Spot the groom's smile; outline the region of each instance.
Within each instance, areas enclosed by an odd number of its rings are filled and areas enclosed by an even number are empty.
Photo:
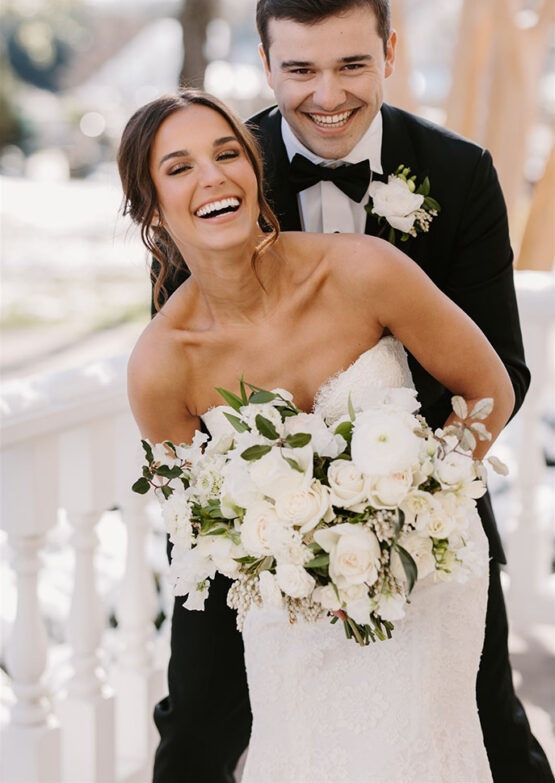
[[[339,159],[345,157],[354,147],[367,130],[382,105],[384,80],[393,72],[396,37],[393,31],[384,50],[384,43],[378,34],[375,15],[369,7],[355,7],[348,12],[328,17],[315,24],[304,24],[288,19],[269,19],[269,43],[267,57],[261,52],[268,82],[274,91],[279,108],[295,135],[306,148],[325,159]]]

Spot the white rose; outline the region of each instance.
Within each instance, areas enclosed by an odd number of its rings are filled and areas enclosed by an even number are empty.
[[[363,474],[355,467],[351,461],[341,460],[336,460],[330,464],[327,475],[330,487],[332,505],[358,512],[363,511],[368,503],[368,492],[369,488],[368,477]]]
[[[290,494],[284,494],[277,497],[275,508],[278,518],[285,524],[299,527],[302,533],[310,531],[323,519],[330,522],[333,517],[333,511],[331,507],[329,489],[314,478],[309,487],[300,487]]]
[[[424,491],[413,489],[409,493],[400,504],[400,508],[404,512],[406,525],[417,526],[417,519],[421,517],[421,525],[425,525],[425,520],[430,516],[440,513],[436,496]]]
[[[438,539],[447,538],[457,525],[457,519],[454,512],[456,512],[456,498],[453,494],[450,499],[447,497],[448,493],[438,493],[434,496],[428,495],[428,501],[427,506],[423,505],[417,514],[415,522],[417,530],[421,533]],[[451,502],[455,500],[455,506]]]
[[[371,504],[375,508],[396,508],[406,496],[412,484],[412,470],[407,470],[401,473],[396,473],[389,475],[376,477],[371,484],[370,498]]]
[[[389,592],[385,592],[380,594],[378,598],[376,611],[383,619],[392,622],[403,618],[405,614],[405,607],[406,601],[403,595]]]
[[[417,579],[422,580],[431,573],[435,571],[435,559],[433,553],[433,546],[431,537],[412,531],[407,533],[403,533],[398,540],[399,545],[405,549],[412,557],[417,567],[418,574]],[[391,554],[391,571],[401,584],[406,583],[406,575],[399,556],[394,549]]]
[[[313,453],[309,445],[301,449],[286,449],[274,448],[261,458],[250,463],[250,478],[257,489],[265,495],[275,500],[281,495],[287,495],[293,493],[302,486],[310,484],[312,476]],[[297,461],[304,472],[297,471],[285,460],[284,456]]]
[[[273,506],[265,501],[258,501],[249,506],[247,509],[240,528],[241,542],[247,553],[259,557],[271,554],[271,540],[272,528],[280,523]]]
[[[285,420],[285,435],[302,433],[311,434],[310,446],[314,452],[323,457],[328,457],[335,458],[346,448],[346,442],[342,436],[336,435],[330,431],[321,417],[316,414],[303,412],[296,415]]]
[[[468,482],[472,481],[475,477],[473,462],[471,457],[455,452],[451,452],[441,459],[436,459],[435,464],[435,475],[442,485],[448,487],[460,487]]]
[[[292,598],[300,598],[307,597],[312,591],[316,583],[312,576],[301,566],[289,564],[281,564],[276,566],[276,574],[277,582],[282,591]]]
[[[168,499],[163,501],[161,505],[162,509],[162,515],[166,530],[172,543],[184,549],[190,549],[193,542],[193,529],[191,523],[191,508],[189,503],[183,494],[178,494],[174,493]]]
[[[269,532],[269,544],[272,552],[278,564],[285,563],[297,565],[303,565],[313,558],[312,550],[303,543],[303,536],[301,532],[291,527],[286,527],[282,525],[274,525]]]
[[[314,534],[315,541],[330,554],[329,575],[339,588],[344,588],[350,585],[363,583],[370,585],[377,581],[379,560],[381,552],[378,540],[373,532],[367,528],[360,525],[352,525],[344,523],[325,530],[317,530]]]
[[[338,611],[341,607],[341,603],[337,595],[335,590],[331,584],[315,588],[312,596],[314,601],[320,603],[324,609],[331,611]]]
[[[388,183],[378,182],[373,182],[369,189],[369,194],[373,200],[373,211],[378,215],[383,216],[392,227],[407,233],[412,229],[416,217],[415,212],[421,207],[425,196],[412,193],[406,181],[392,174],[388,179]]]
[[[260,573],[259,578],[259,587],[264,606],[271,607],[271,606],[281,608],[283,605],[283,597],[275,576],[266,570]]]
[[[351,447],[352,461],[361,471],[369,475],[384,475],[403,472],[418,463],[421,443],[414,431],[419,425],[417,421],[412,415],[401,412],[391,412],[387,410],[368,410],[358,415],[354,423]]]

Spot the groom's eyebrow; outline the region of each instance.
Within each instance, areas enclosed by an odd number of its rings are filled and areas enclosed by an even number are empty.
[[[356,54],[343,57],[338,60],[338,64],[350,64],[356,62],[367,62],[373,59],[372,55],[368,54]],[[287,60],[281,62],[281,69],[286,70],[290,68],[306,68],[311,67],[315,64],[310,61]]]
[[[170,159],[190,156],[190,152],[185,149],[181,149],[183,150],[178,150],[168,153],[162,157],[159,163],[159,169],[164,162]],[[229,135],[229,136],[220,137],[214,141],[212,146],[215,148],[223,145],[232,141],[237,141],[236,136]]]

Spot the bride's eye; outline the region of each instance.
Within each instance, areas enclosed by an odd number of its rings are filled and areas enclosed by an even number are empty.
[[[226,150],[226,151],[219,153],[217,157],[217,161],[228,160],[233,159],[239,157],[241,151],[237,150]]]
[[[172,176],[191,169],[191,166],[187,164],[181,163],[170,168],[167,172],[168,175]]]

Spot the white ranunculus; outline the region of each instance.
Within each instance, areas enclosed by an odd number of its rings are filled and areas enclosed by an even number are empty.
[[[416,215],[416,211],[421,207],[425,196],[413,193],[405,180],[392,174],[390,174],[387,183],[379,182],[373,182],[369,189],[369,194],[373,200],[373,210],[375,214],[385,217],[388,223],[394,228],[406,233],[412,229]]]
[[[393,473],[400,473],[418,464],[419,455],[421,447],[421,440],[413,431],[419,427],[418,421],[411,415],[400,411],[392,412],[385,410],[367,410],[358,415],[354,423],[351,447],[352,460],[359,470],[369,475],[385,475]]]
[[[403,595],[397,593],[385,592],[379,595],[377,605],[377,612],[383,619],[392,622],[403,618],[405,614],[405,609],[406,601]]]
[[[290,417],[285,420],[285,435],[302,433],[311,434],[310,445],[314,452],[323,457],[335,458],[346,448],[346,442],[342,436],[334,434],[326,425],[322,418],[316,414],[302,412],[293,417]]]
[[[282,495],[288,495],[293,493],[302,486],[309,486],[312,476],[313,453],[310,444],[300,449],[286,449],[274,448],[261,458],[250,463],[250,479],[261,493],[275,500]],[[283,457],[296,460],[302,469],[302,473],[294,469]]]
[[[260,573],[259,578],[259,587],[261,596],[265,607],[276,607],[281,608],[283,605],[283,597],[275,575],[266,570]]]
[[[427,506],[423,504],[417,513],[415,522],[416,528],[421,534],[427,535],[438,539],[447,538],[451,532],[453,532],[457,525],[457,507],[456,498],[453,494],[449,500],[448,497],[449,493],[439,493],[433,496],[426,493],[421,494],[428,494],[428,501]],[[401,505],[404,511],[404,504]],[[417,494],[413,492],[413,496]]]
[[[166,530],[173,544],[184,549],[190,549],[193,542],[193,529],[191,523],[191,508],[189,503],[182,493],[173,493],[168,499],[163,501],[161,505],[162,511],[162,515]]]
[[[299,527],[301,532],[305,533],[313,529],[322,519],[330,522],[333,518],[333,511],[331,506],[329,489],[314,478],[309,487],[301,486],[289,494],[282,493],[277,497],[275,508],[278,517],[283,524]]]
[[[412,470],[406,470],[406,471],[389,475],[375,477],[371,483],[370,499],[371,505],[375,508],[396,508],[406,496],[412,484]]]
[[[262,500],[254,503],[247,508],[240,528],[241,538],[241,542],[247,553],[259,557],[271,554],[271,544],[272,528],[280,524],[274,508],[271,504]]]
[[[425,519],[430,516],[441,512],[436,497],[430,493],[415,489],[413,488],[400,504],[400,508],[404,512],[405,518],[405,524],[415,526],[417,526],[417,518],[421,517],[421,524],[425,526]]]
[[[457,487],[461,487],[475,478],[473,462],[471,457],[452,451],[443,458],[435,460],[435,475],[442,485],[449,488]]]
[[[378,540],[374,533],[366,527],[344,523],[331,528],[318,530],[314,534],[314,540],[326,551],[330,554],[329,574],[339,589],[343,589],[351,585],[364,583],[370,585],[376,581],[378,574],[379,557],[381,552]]]
[[[433,546],[431,538],[426,535],[422,535],[414,531],[404,533],[399,537],[398,542],[412,557],[417,567],[418,573],[417,580],[422,580],[431,573],[435,571],[435,559],[433,555]],[[406,583],[406,575],[399,556],[394,549],[391,554],[391,570],[393,574],[401,583]]]
[[[337,595],[335,590],[331,584],[315,588],[312,597],[314,601],[320,603],[324,609],[331,611],[338,611],[341,607],[341,603]]]
[[[351,461],[341,459],[330,463],[327,474],[330,487],[332,505],[358,512],[363,511],[368,504],[368,498],[369,484],[368,477],[361,473]]]
[[[312,576],[301,566],[289,564],[281,564],[276,566],[276,576],[278,585],[285,594],[293,598],[301,598],[309,596],[313,589],[316,583]]]

